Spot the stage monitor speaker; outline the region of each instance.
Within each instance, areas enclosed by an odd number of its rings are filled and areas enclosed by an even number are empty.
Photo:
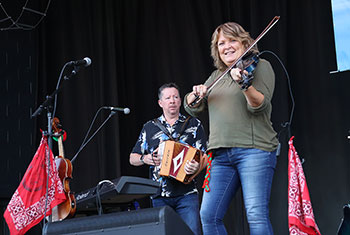
[[[52,235],[77,235],[81,234],[88,235],[93,234],[116,235],[145,235],[149,234],[156,235],[194,235],[190,229],[176,212],[166,205],[165,207],[151,208],[129,211],[83,217],[68,219],[63,221],[53,222],[45,224],[43,231],[43,234]]]

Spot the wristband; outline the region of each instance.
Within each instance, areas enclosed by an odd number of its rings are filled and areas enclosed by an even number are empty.
[[[140,158],[140,161],[144,164],[145,164],[144,159],[145,155],[142,154]]]

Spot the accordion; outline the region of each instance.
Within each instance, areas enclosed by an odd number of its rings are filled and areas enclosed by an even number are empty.
[[[189,145],[169,140],[164,142],[159,145],[158,154],[162,155],[162,160],[160,168],[160,176],[172,177],[181,182],[187,184],[191,182],[200,172],[205,166],[207,161],[207,156],[200,150],[193,147]],[[195,174],[187,175],[184,169],[186,161],[194,160],[200,164],[199,170]]]

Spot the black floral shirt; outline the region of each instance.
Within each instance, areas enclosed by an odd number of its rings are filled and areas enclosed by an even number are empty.
[[[172,127],[166,121],[163,115],[157,118],[160,122],[169,132],[174,139],[179,137],[179,142],[190,145],[205,152],[207,147],[207,137],[204,131],[204,129],[200,121],[196,118],[190,118],[185,129],[180,137],[179,134],[186,119],[186,117],[180,114],[178,119]],[[169,137],[155,124],[154,120],[151,120],[145,123],[137,141],[131,153],[144,154],[149,154],[158,148],[160,142],[163,141],[169,140]],[[188,184],[184,184],[170,177],[164,177],[159,175],[160,167],[158,166],[150,166],[150,175],[153,180],[160,182],[161,186],[159,194],[152,196],[155,197],[159,196],[166,197],[172,197],[194,193],[198,193],[195,180]]]

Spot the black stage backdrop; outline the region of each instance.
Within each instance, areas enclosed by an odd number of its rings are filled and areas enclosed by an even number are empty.
[[[212,32],[219,24],[229,21],[239,22],[255,39],[275,15],[281,16],[280,20],[258,44],[261,51],[268,50],[277,54],[288,71],[295,100],[295,109],[291,129],[299,155],[305,159],[304,168],[316,219],[322,234],[335,234],[342,217],[342,206],[349,202],[349,144],[347,139],[350,114],[347,103],[349,96],[347,89],[350,83],[348,72],[330,75],[330,71],[336,70],[331,8],[331,1],[303,0],[290,1],[202,0],[150,0],[146,1],[128,0],[91,1],[83,0],[69,1],[52,1],[46,16],[38,27],[30,31],[0,31],[2,45],[9,45],[15,41],[23,47],[30,47],[32,73],[22,77],[22,82],[31,81],[36,94],[32,98],[32,112],[54,91],[61,69],[66,62],[81,59],[87,56],[92,59],[92,65],[82,69],[74,78],[62,82],[63,89],[58,96],[56,115],[60,120],[68,136],[64,144],[66,157],[71,159],[77,151],[97,110],[102,106],[130,107],[131,114],[116,113],[78,156],[74,164],[73,179],[70,184],[72,191],[77,192],[93,187],[102,179],[113,179],[126,175],[148,177],[147,167],[134,167],[129,164],[128,157],[144,122],[161,114],[157,101],[157,88],[167,82],[175,82],[180,86],[182,97],[191,90],[193,85],[203,83],[214,68],[210,54],[210,41]],[[288,209],[287,198],[288,176],[287,152],[288,132],[282,132],[280,139],[282,146],[273,183],[270,210],[275,234],[288,234]],[[31,151],[14,164],[7,164],[7,172],[19,172],[15,179],[9,174],[3,175],[2,188],[8,189],[1,194],[3,209],[17,186],[40,141],[40,128],[46,130],[46,112],[31,121],[28,112],[23,115],[23,121],[31,125]],[[266,53],[262,56],[270,61],[276,73],[276,84],[272,120],[276,131],[282,131],[281,125],[289,120],[292,104],[286,75],[276,57]],[[239,194],[233,202],[225,219],[229,234],[249,234],[244,217],[241,198]],[[9,145],[17,141],[7,138],[2,163],[9,163],[9,158],[18,156]],[[17,60],[2,70],[4,86],[11,78],[11,69],[24,62]],[[96,129],[111,113],[103,109],[92,129]],[[14,123],[17,116],[11,116],[3,109],[7,127]],[[18,47],[6,48],[8,55],[18,53]],[[208,131],[208,118],[204,114],[201,118]],[[21,10],[6,2],[14,14]],[[43,9],[46,3],[42,1],[37,4],[38,9]],[[1,136],[6,141],[6,132]],[[17,130],[6,130],[10,134]],[[8,100],[6,106],[12,108]]]

